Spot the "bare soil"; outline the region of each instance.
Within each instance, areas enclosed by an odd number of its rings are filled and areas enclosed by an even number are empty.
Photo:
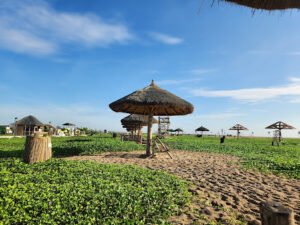
[[[79,156],[67,157],[68,160],[91,160],[104,163],[131,164],[141,166],[149,169],[162,170],[175,175],[190,182],[190,191],[193,195],[191,203],[185,208],[181,214],[170,218],[170,222],[174,224],[208,224],[213,221],[220,224],[261,224],[259,208],[262,201],[276,201],[294,210],[296,224],[300,224],[300,180],[291,179],[271,174],[264,174],[257,171],[247,170],[239,166],[239,158],[227,155],[184,151],[172,151],[173,160],[165,153],[158,153],[156,157],[152,158],[144,158],[141,152],[128,152],[108,153],[92,156]]]

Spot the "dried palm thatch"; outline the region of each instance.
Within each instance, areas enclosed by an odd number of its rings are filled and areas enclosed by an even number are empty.
[[[202,126],[201,126],[194,131],[199,132],[207,132],[210,130]]]
[[[154,116],[161,116],[184,115],[189,114],[193,112],[193,105],[186,101],[167,91],[160,88],[152,81],[151,85],[150,85],[143,89],[134,92],[110,104],[109,106],[113,111],[118,112],[125,112],[133,114],[148,115],[150,114]]]
[[[68,122],[66,123],[64,123],[63,126],[76,126],[76,125]]]
[[[123,124],[138,124],[142,126],[146,126],[148,123],[148,117],[144,115],[132,114],[122,119],[121,122]],[[158,123],[158,122],[154,117],[152,120],[152,124],[154,124]]]
[[[27,126],[41,126],[45,125],[41,122],[35,117],[31,115],[28,115],[30,116],[25,117],[15,123],[18,125]]]
[[[240,133],[240,131],[243,130],[249,130],[247,128],[239,124],[236,124],[236,125],[230,128],[229,130],[236,130],[237,132],[237,136],[239,139]]]
[[[298,0],[225,0],[225,1],[242,5],[253,8],[254,9],[272,10],[276,10],[295,9],[300,9],[300,1]]]
[[[249,130],[247,128],[239,124],[236,124],[236,125],[230,128],[229,130]]]
[[[285,123],[281,121],[279,121],[275,123],[270,125],[271,126],[266,127],[266,129],[275,129],[279,130],[286,129],[295,129],[294,127]]]
[[[146,155],[151,156],[152,140],[152,122],[153,116],[161,116],[180,115],[184,115],[192,113],[194,109],[193,105],[186,101],[167,91],[160,88],[153,81],[150,85],[143,89],[134,92],[110,104],[109,106],[113,111],[118,112],[124,112],[133,114],[148,115],[148,125],[147,146]]]
[[[275,123],[270,125],[271,126],[267,126],[266,129],[274,129],[278,130],[278,134],[279,141],[280,143],[282,139],[282,135],[281,130],[286,129],[297,129],[292,126],[281,121],[279,121]]]
[[[177,132],[182,132],[184,131],[180,128],[178,128],[173,131]]]

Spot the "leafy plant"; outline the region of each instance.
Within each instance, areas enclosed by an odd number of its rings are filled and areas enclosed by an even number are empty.
[[[76,161],[54,160],[43,163],[29,165],[16,160],[10,159],[0,161],[0,218],[1,224],[124,224],[165,224],[168,217],[175,214],[188,202],[189,196],[186,183],[173,176],[164,173],[131,166],[105,165],[87,161],[83,162]]]

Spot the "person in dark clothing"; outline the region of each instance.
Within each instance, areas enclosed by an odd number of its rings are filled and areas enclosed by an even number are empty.
[[[220,139],[220,144],[224,144],[225,140],[225,136],[223,135]]]

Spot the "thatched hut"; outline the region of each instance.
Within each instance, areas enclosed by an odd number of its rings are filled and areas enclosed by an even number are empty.
[[[253,9],[266,10],[276,10],[295,9],[300,9],[300,1],[298,0],[224,0],[227,2],[233,3],[249,7]]]
[[[186,101],[167,91],[160,88],[153,81],[150,85],[143,89],[134,92],[110,104],[109,106],[113,111],[118,112],[123,112],[135,114],[146,115],[148,116],[148,125],[147,146],[146,155],[149,156],[151,155],[152,143],[152,124],[153,116],[165,116],[180,115],[184,115],[192,113],[194,109],[192,104]]]
[[[238,139],[240,135],[240,131],[243,130],[249,130],[247,128],[239,124],[237,124],[235,125],[228,130],[236,130],[237,132],[237,137]]]
[[[16,121],[15,126],[15,134],[18,136],[28,136],[32,135],[37,132],[42,131],[43,131],[44,126],[45,125],[41,122],[35,117],[31,115],[30,115],[26,117],[25,117],[20,120]]]

